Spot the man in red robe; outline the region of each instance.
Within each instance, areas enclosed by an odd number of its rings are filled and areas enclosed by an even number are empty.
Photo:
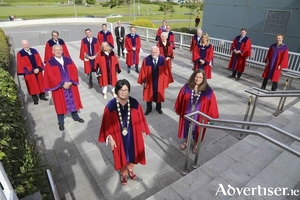
[[[103,23],[105,24],[102,24],[102,30],[98,32],[98,36],[97,37],[100,45],[100,47],[103,42],[107,42],[112,48],[113,50],[114,46],[114,43],[113,36],[111,32],[107,30],[107,24]]]
[[[23,75],[24,77],[27,88],[29,95],[31,95],[35,105],[37,105],[39,100],[37,95],[39,95],[39,99],[47,101],[48,100],[45,96],[45,94],[43,86],[43,75],[42,71],[44,70],[44,65],[39,54],[37,50],[33,48],[30,48],[30,43],[26,40],[22,40],[21,44],[22,44],[23,49],[20,50],[17,54],[17,74],[19,75]]]
[[[192,36],[190,47],[190,51],[192,54],[192,62],[195,60],[193,56],[194,56],[193,52],[194,48],[196,48],[199,43],[200,43],[202,35],[202,30],[200,29],[198,29],[196,34]]]
[[[97,67],[96,64],[95,60],[100,51],[100,46],[97,39],[98,38],[92,37],[92,34],[91,29],[87,28],[85,31],[86,37],[81,40],[81,42],[80,53],[79,58],[84,61],[84,73],[87,74],[89,88],[92,88],[93,86],[92,76],[92,72],[95,72]]]
[[[144,115],[148,115],[152,110],[152,102],[156,102],[156,109],[160,115],[163,113],[162,109],[161,102],[164,102],[165,98],[164,93],[165,88],[167,88],[169,83],[169,72],[166,61],[164,57],[159,55],[159,47],[155,46],[151,48],[151,55],[144,58],[140,72],[137,82],[143,86],[143,100],[147,102],[147,108]]]
[[[266,66],[262,75],[263,79],[263,81],[261,89],[265,89],[266,86],[269,78],[272,82],[272,86],[271,91],[276,91],[278,86],[278,82],[280,78],[281,74],[281,69],[284,68],[288,68],[288,49],[287,45],[284,44],[283,41],[284,36],[282,34],[278,34],[276,37],[276,43],[271,45],[268,51],[267,55],[265,59]]]
[[[59,130],[64,131],[64,115],[67,113],[71,113],[73,120],[82,123],[85,121],[79,117],[77,111],[82,108],[82,105],[79,92],[77,85],[79,84],[78,76],[78,72],[77,68],[71,58],[62,55],[62,45],[53,45],[53,51],[54,57],[47,61],[44,72],[44,87],[46,91],[51,91],[53,101],[58,118]]]
[[[169,26],[168,24],[166,27],[166,31],[168,34],[168,38],[167,39],[170,43],[173,49],[175,49],[175,38],[174,34],[171,30],[170,24]]]
[[[63,55],[67,57],[70,57],[70,55],[67,47],[63,39],[59,38],[59,34],[58,31],[54,31],[56,30],[52,31],[52,38],[49,40],[47,42],[45,46],[44,61],[45,64],[53,55],[52,49],[53,45],[58,44],[62,46],[63,51]]]
[[[160,41],[160,36],[162,32],[166,32],[166,28],[167,24],[166,20],[163,20],[162,22],[162,26],[159,27],[157,31],[155,40],[158,41]]]
[[[109,101],[104,110],[98,141],[108,143],[108,140],[113,153],[115,170],[120,170],[121,180],[121,184],[125,186],[127,185],[127,173],[132,180],[136,180],[136,176],[133,171],[134,165],[139,163],[145,166],[146,162],[144,143],[144,135],[150,134],[150,132],[141,106],[136,99],[129,96],[130,90],[130,84],[125,78],[116,82],[116,97]]]
[[[232,75],[227,76],[230,78],[236,78],[237,81],[241,79],[240,78],[242,74],[244,71],[246,63],[246,59],[251,56],[251,42],[250,38],[245,34],[247,33],[245,28],[242,28],[240,31],[241,35],[237,36],[233,41],[231,47],[232,55],[229,63],[228,68],[232,70]]]
[[[135,31],[135,27],[131,26],[133,27],[130,27],[130,33],[126,35],[125,41],[126,59],[127,69],[127,73],[130,73],[130,70],[131,66],[135,66],[135,69],[138,74],[139,72],[139,67],[138,69],[139,61],[139,55],[141,48],[141,41],[140,37]]]

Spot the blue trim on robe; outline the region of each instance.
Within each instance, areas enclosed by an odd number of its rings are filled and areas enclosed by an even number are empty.
[[[97,38],[93,37],[92,38],[92,43],[89,42],[87,38],[87,37],[83,39],[83,43],[87,46],[88,51],[88,55],[90,56],[94,56],[94,55],[99,52],[95,52],[95,48],[94,48],[95,46],[94,45],[98,43],[98,42]],[[95,72],[94,65],[95,60],[89,60],[90,65],[92,73],[93,72]],[[91,48],[92,52],[90,52],[90,46],[91,44]]]
[[[18,52],[20,53],[21,57],[27,56],[28,57],[33,69],[31,70],[33,71],[28,71],[28,70],[25,66],[23,67],[24,71],[24,74],[17,74],[20,75],[27,75],[32,74],[34,73],[34,69],[38,68],[40,70],[38,71],[43,71],[43,70],[42,66],[37,66],[36,60],[35,59],[35,55],[38,54],[37,50],[32,48],[29,48],[29,49],[32,54],[33,55],[29,55],[24,49],[22,49]]]
[[[56,44],[58,44],[54,42],[53,39],[48,40],[47,42],[50,46],[51,47]],[[62,45],[66,43],[60,38],[58,38],[58,42],[61,46]]]
[[[153,62],[153,57],[150,55],[146,57],[146,66],[151,66],[152,70],[152,82],[153,88],[152,86],[153,92],[153,101],[156,102],[157,102],[158,88],[159,71],[159,67],[164,67],[165,63],[164,62],[165,60],[163,56],[159,55],[158,57],[158,61],[156,65],[156,67]]]
[[[203,69],[204,71],[204,66],[210,64],[206,61],[205,60],[207,52],[207,51],[211,46],[211,44],[207,45],[209,46],[197,45],[197,49],[198,47],[199,49],[200,58],[197,60],[196,60],[198,68],[199,69]],[[205,61],[204,65],[201,65],[199,61],[201,59]]]
[[[274,49],[273,50],[271,59],[270,63],[269,67],[270,66],[269,72],[267,77],[269,78],[267,79],[272,79],[275,70],[278,57],[278,54],[281,52],[283,52],[287,50],[288,49],[287,45],[283,44],[277,47],[277,44],[275,43],[273,44],[272,44],[270,48]]]
[[[132,123],[132,119],[130,118],[129,128],[128,126],[127,128],[128,134],[125,136],[123,136],[122,132],[121,123],[119,123],[120,128],[121,132],[120,133],[122,137],[123,144],[127,162],[129,162],[134,163],[135,161],[134,143]],[[110,100],[106,106],[110,112],[116,112],[117,116],[118,115],[116,102],[116,98],[115,98],[111,100]],[[122,117],[123,125],[127,126],[127,119],[128,105],[126,102],[126,104],[123,111],[121,104],[120,106]],[[129,97],[130,105],[130,109],[138,109],[138,105],[139,105],[136,99],[134,99],[131,97]]]
[[[242,43],[246,43],[246,42],[249,38],[250,37],[246,36],[241,40],[240,41],[241,35],[238,36],[234,39],[238,42],[235,44],[237,44],[235,49],[237,50],[241,50],[240,49]],[[234,58],[231,69],[234,71],[236,67],[236,64],[240,55],[239,54],[235,54],[234,57]]]

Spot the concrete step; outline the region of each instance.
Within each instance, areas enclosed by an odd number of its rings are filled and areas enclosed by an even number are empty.
[[[298,189],[300,177],[299,172],[300,161],[298,157],[290,153],[285,151],[271,143],[255,135],[249,135],[229,148],[202,165],[201,166],[168,187],[147,199],[158,199],[167,195],[173,195],[174,199],[244,199],[286,199],[284,198],[293,199],[298,197],[285,195],[276,196],[258,195],[264,192],[259,193],[254,191],[254,195],[247,196],[243,195],[234,195],[232,188],[243,188],[247,187],[252,188],[265,187],[263,188],[277,187],[288,188],[287,191],[291,189]],[[292,133],[299,133],[295,130],[300,126],[297,122],[300,118],[296,113],[300,103],[297,103],[288,110],[269,122],[271,124],[278,124],[278,120],[284,122],[291,120],[283,128]],[[273,132],[273,137],[299,151],[300,151],[300,143],[292,141]],[[265,130],[259,127],[258,132],[269,133]],[[201,151],[200,158],[205,152]]]

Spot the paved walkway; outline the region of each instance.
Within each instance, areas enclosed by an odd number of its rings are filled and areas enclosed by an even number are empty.
[[[107,102],[113,97],[108,95],[108,100],[103,99],[99,86],[98,88],[94,77],[94,88],[88,89],[86,82],[86,76],[83,72],[83,62],[78,59],[80,41],[67,42],[71,55],[78,68],[80,83],[79,87],[83,108],[79,114],[86,122],[82,124],[77,123],[68,115],[65,120],[65,131],[59,132],[56,115],[52,101],[45,102],[40,101],[38,105],[34,105],[25,88],[24,79],[20,77],[21,87],[28,111],[27,117],[32,133],[37,141],[37,147],[44,157],[52,166],[52,173],[61,198],[77,200],[82,199],[87,200],[110,199],[144,199],[151,197],[150,199],[229,199],[207,195],[217,190],[216,186],[211,187],[211,192],[205,192],[201,188],[219,176],[213,168],[225,169],[228,163],[237,161],[227,155],[243,152],[250,152],[256,149],[255,145],[250,147],[247,142],[241,144],[237,137],[239,133],[227,132],[219,130],[208,130],[201,147],[200,164],[211,162],[209,167],[202,167],[200,172],[198,168],[183,178],[180,171],[183,167],[185,155],[185,151],[180,151],[178,147],[182,140],[177,138],[178,117],[173,110],[175,100],[180,89],[192,72],[192,67],[188,52],[176,50],[172,71],[175,80],[166,91],[166,100],[163,104],[164,114],[160,115],[155,110],[146,117],[150,127],[151,134],[145,138],[147,165],[136,165],[135,170],[138,177],[136,181],[129,180],[127,187],[120,185],[119,174],[114,170],[112,154],[110,148],[104,144],[97,141],[103,110]],[[219,106],[220,118],[242,120],[244,116],[249,95],[243,91],[249,87],[255,86],[259,87],[261,83],[260,70],[248,68],[240,81],[227,78],[230,72],[224,68],[227,67],[227,61],[215,59],[212,79],[208,81],[216,94]],[[277,119],[271,114],[276,110],[277,102],[269,99],[261,99],[253,121],[268,122]],[[125,78],[129,80],[132,86],[131,95],[139,100],[145,110],[145,104],[142,100],[142,87],[136,83],[138,74],[133,71],[127,75],[125,60],[120,58],[120,62],[123,72],[119,75],[119,79]],[[152,44],[143,43],[144,51],[141,55],[141,60],[148,55]],[[294,106],[296,99],[287,99],[286,108]],[[44,46],[34,46],[43,56]],[[273,146],[276,156],[282,152]],[[251,165],[250,174],[258,168]],[[221,161],[215,162],[214,157],[222,157]],[[194,160],[194,155],[190,154],[190,163]],[[233,170],[228,177],[236,177]],[[229,183],[223,180],[229,180],[224,178],[218,183]],[[240,144],[233,151],[230,147]],[[256,141],[252,136],[248,136],[252,141]],[[278,89],[283,89],[281,84]],[[276,157],[270,156],[269,160]],[[51,100],[51,94],[47,95]]]

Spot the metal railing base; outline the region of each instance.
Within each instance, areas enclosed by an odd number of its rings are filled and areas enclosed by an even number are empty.
[[[181,174],[183,175],[187,175],[190,171],[189,169],[185,170],[181,170]]]
[[[199,167],[201,166],[197,164],[194,164],[190,166],[194,169],[200,168]]]

